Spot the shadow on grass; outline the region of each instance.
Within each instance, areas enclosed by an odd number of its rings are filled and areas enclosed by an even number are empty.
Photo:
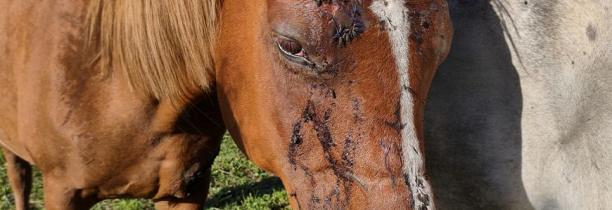
[[[206,208],[211,208],[211,207],[224,209],[222,208],[236,203],[240,204],[249,196],[259,197],[267,194],[271,194],[275,191],[282,190],[283,188],[281,181],[278,177],[265,177],[261,181],[242,185],[223,188],[217,193],[210,197],[209,198],[206,203]],[[276,209],[273,206],[272,209]]]

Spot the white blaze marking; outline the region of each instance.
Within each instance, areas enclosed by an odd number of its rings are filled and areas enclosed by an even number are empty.
[[[408,10],[405,5],[406,0],[375,0],[369,8],[376,14],[380,20],[387,23],[388,35],[391,43],[400,85],[400,116],[403,159],[403,170],[405,174],[412,194],[412,199],[414,203],[413,209],[422,209],[419,207],[425,207],[425,209],[435,209],[432,195],[430,185],[424,176],[424,160],[420,150],[419,143],[415,130],[413,111],[414,106],[413,102],[413,98],[409,90],[410,85],[409,70],[409,44],[410,24],[408,14]]]

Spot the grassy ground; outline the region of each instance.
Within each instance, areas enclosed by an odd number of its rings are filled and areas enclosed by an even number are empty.
[[[213,167],[213,179],[207,204],[206,209],[288,209],[287,195],[283,189],[279,179],[268,174],[260,170],[245,158],[229,137],[225,137],[221,147],[221,151]],[[153,209],[153,205],[150,201],[141,199],[134,199],[130,200],[108,200],[100,203],[94,207],[94,210],[130,210]],[[4,163],[4,159],[0,154],[0,189],[0,210],[5,210],[14,209],[12,197],[6,175],[6,171]],[[43,195],[40,174],[36,171],[33,191],[31,198],[31,202],[35,209],[43,209]]]

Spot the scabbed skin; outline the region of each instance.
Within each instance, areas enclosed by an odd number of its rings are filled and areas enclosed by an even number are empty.
[[[422,113],[429,85],[437,67],[447,55],[452,35],[445,1],[387,1],[344,1],[283,0],[251,1],[227,0],[224,5],[218,52],[215,57],[220,101],[225,122],[230,132],[248,156],[259,166],[279,176],[288,192],[292,208],[298,209],[434,209],[433,196],[427,190],[427,177],[424,171],[422,151]],[[296,64],[280,53],[275,43],[279,36],[292,38],[302,45],[310,61],[307,65]]]

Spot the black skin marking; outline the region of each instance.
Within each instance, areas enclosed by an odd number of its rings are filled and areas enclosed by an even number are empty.
[[[288,156],[290,164],[294,166],[294,170],[296,170],[296,161],[295,159],[297,155],[297,151],[303,142],[303,135],[301,131],[304,123],[307,123],[312,121],[314,113],[314,105],[310,101],[306,106],[306,107],[302,114],[301,118],[298,122],[294,123],[293,128],[292,134],[289,147],[289,151]]]
[[[414,200],[411,200],[411,206],[415,209],[421,210],[425,210],[429,209],[430,202],[427,194],[421,192],[420,189],[424,189],[423,183],[421,179],[415,176],[417,184],[416,190],[411,188],[409,181],[410,177],[406,174],[404,174],[404,183],[408,186],[412,193],[417,193],[416,198],[420,200],[423,204],[423,205],[416,207]],[[401,123],[401,108],[400,101],[398,98],[395,113],[395,117],[394,121],[385,123],[396,131],[396,132],[401,133],[401,130],[405,128],[406,124]],[[388,145],[384,145],[381,140],[381,145],[383,149],[385,156],[385,164],[386,168],[390,173],[390,167],[388,167],[387,158],[388,153],[390,149]],[[396,147],[400,155],[403,151],[401,147]],[[392,182],[395,187],[395,183],[396,185],[395,177],[392,177]],[[404,162],[400,156],[400,162]]]
[[[314,120],[315,126],[315,130],[317,134],[317,136],[325,153],[327,157],[329,153],[331,148],[335,145],[331,136],[331,132],[328,126],[329,120],[331,116],[331,110],[329,109],[324,112],[324,114],[323,119],[316,119]],[[333,161],[335,160],[331,160],[329,161]]]
[[[349,133],[344,142],[343,150],[341,160],[342,158],[342,165],[348,170],[344,173],[352,173],[352,169],[354,165],[354,152],[356,148],[356,144],[354,140],[352,135],[352,131],[349,131]],[[341,176],[346,178],[344,179],[339,179],[338,178],[336,186],[342,185],[344,187],[345,197],[345,203],[348,203],[348,199],[350,198],[351,194],[351,182],[354,180],[347,179],[345,174]],[[340,203],[339,197],[337,197],[337,203]],[[338,183],[338,182],[342,182],[343,183]]]
[[[361,18],[361,13],[357,5],[353,5],[351,13],[350,12],[351,24],[347,26],[340,24],[334,19],[334,25],[335,23],[333,38],[336,43],[341,47],[345,46],[365,31],[365,26]]]
[[[429,29],[430,25],[430,22],[426,20],[422,22],[421,25],[424,29]]]
[[[321,201],[319,197],[314,195],[315,194],[313,194],[310,201],[311,205],[314,204],[319,204]]]
[[[410,94],[414,97],[417,97],[417,93],[416,92],[412,87],[408,87],[408,90]]]
[[[296,170],[296,163],[295,156],[297,156],[297,151],[299,147],[302,143],[303,139],[301,131],[303,126],[304,121],[299,121],[294,124],[291,138],[289,147],[288,158],[291,165],[293,165],[294,170]]]
[[[356,145],[351,130],[344,140],[340,155],[334,155],[334,148],[338,146],[333,138],[330,125],[333,107],[335,107],[335,101],[336,95],[334,90],[324,85],[311,85],[311,97],[316,94],[324,97],[329,102],[325,109],[317,110],[317,108],[312,100],[308,100],[300,117],[293,125],[291,138],[289,144],[288,159],[294,170],[301,170],[309,177],[313,186],[316,186],[315,180],[308,167],[301,163],[297,157],[301,155],[299,151],[305,140],[303,136],[303,131],[305,123],[311,123],[317,139],[323,151],[325,160],[328,164],[333,174],[336,178],[336,184],[332,187],[331,192],[328,196],[322,199],[313,193],[309,202],[310,207],[314,207],[322,205],[329,205],[331,209],[332,202],[335,202],[334,207],[347,206],[350,198],[350,194],[354,180],[349,177],[353,174],[352,168],[354,164],[353,155]]]
[[[424,209],[426,210],[430,204],[430,198],[428,194],[420,193],[417,195],[417,199],[418,199],[424,204],[420,206],[419,209]],[[424,189],[425,187],[421,178],[416,178],[417,187],[420,189]]]
[[[406,124],[401,122],[401,109],[400,100],[398,97],[394,114],[395,118],[394,121],[389,122],[385,122],[386,125],[394,129],[397,133],[401,133],[401,130],[405,128]]]
[[[396,152],[391,150],[395,148],[391,146],[393,145],[389,145],[383,140],[385,139],[381,139],[380,142],[380,146],[382,147],[384,155],[384,162],[386,171],[391,175],[392,186],[395,188],[397,184],[397,177],[394,176],[392,171],[391,166],[389,162],[389,156],[391,152]]]
[[[310,101],[306,106],[306,107],[301,116],[301,120],[297,122],[293,125],[293,129],[289,147],[288,155],[289,163],[293,166],[293,170],[297,170],[298,165],[302,171],[303,170],[306,176],[309,177],[311,184],[315,183],[314,177],[307,167],[301,164],[296,161],[296,157],[301,154],[298,154],[298,150],[303,142],[303,135],[301,131],[304,123],[308,123],[312,121],[314,113],[314,106]]]
[[[409,179],[410,179],[409,175],[408,174],[404,174],[404,182],[405,182],[404,184],[410,187]],[[415,202],[412,198],[411,200],[410,205],[414,210],[415,204]],[[417,191],[414,189],[410,189],[411,191],[411,193],[415,193]]]
[[[297,194],[296,192],[292,192],[288,194],[290,195],[290,196],[295,198],[296,202],[298,206],[298,210],[301,210],[302,209],[301,205],[299,201],[299,199],[297,199]]]
[[[324,4],[338,4],[341,8],[341,15],[346,15],[350,18],[350,23],[342,23],[338,21],[336,17],[332,16],[332,21],[334,25],[334,29],[332,37],[334,42],[341,47],[345,47],[349,43],[356,38],[365,31],[365,25],[361,17],[361,13],[360,9],[362,4],[361,0],[352,1],[346,0],[314,0],[319,8]],[[350,1],[352,4],[348,5]]]
[[[411,206],[415,209],[421,210],[425,210],[429,209],[430,204],[430,200],[431,200],[428,194],[422,192],[421,189],[424,189],[425,187],[423,183],[424,180],[418,177],[415,177],[416,187],[416,189],[411,189],[412,193],[417,193],[416,198],[423,204],[419,206],[415,206],[415,204],[414,200],[411,200]],[[408,174],[404,174],[404,180],[406,185],[410,186],[409,182],[410,176],[409,178]]]
[[[332,148],[337,146],[332,137],[330,127],[328,126],[331,116],[331,109],[324,110],[323,117],[315,116],[313,118],[314,127],[316,135],[323,150],[325,158],[331,167],[333,173],[337,178],[336,185],[329,197],[335,197],[338,205],[344,205],[348,203],[350,189],[352,185],[352,180],[346,177],[346,173],[352,173],[352,161],[349,155],[342,157],[343,161],[339,161],[332,155]],[[344,199],[340,198],[339,188],[341,185],[345,192]],[[352,146],[350,142],[345,142],[345,145]],[[331,200],[326,200],[326,204],[330,204]],[[349,151],[345,151],[342,153],[349,153]],[[344,203],[340,200],[344,200]]]
[[[324,113],[323,119],[317,118],[314,119],[315,126],[315,130],[320,143],[323,149],[325,157],[328,162],[332,168],[333,174],[343,181],[349,181],[345,174],[346,172],[350,172],[350,165],[346,165],[338,162],[332,154],[332,148],[336,146],[332,137],[330,129],[328,125],[329,124],[329,120],[331,116],[331,109],[327,109]],[[346,162],[353,162],[351,160]]]
[[[333,207],[332,204],[332,198],[335,198],[336,203],[341,204],[340,198],[339,197],[340,191],[338,188],[339,184],[340,186],[339,179],[336,184],[336,185],[325,199],[325,203],[327,207],[326,209],[330,209]]]
[[[348,168],[352,168],[354,164],[353,157],[354,152],[355,148],[355,143],[353,140],[352,134],[348,133],[350,134],[346,137],[344,144],[342,156],[343,165],[347,166]]]
[[[363,121],[363,118],[361,110],[361,106],[360,102],[357,98],[353,98],[352,100],[353,118],[353,119],[355,123],[359,123]]]
[[[422,11],[416,12],[411,12],[410,15],[413,20],[416,20],[413,25],[414,29],[413,27],[414,32],[411,37],[417,44],[418,45],[422,44],[424,41],[423,36],[424,32],[428,30],[430,26],[430,21],[428,17],[430,16],[430,11],[428,10],[424,10]],[[419,27],[414,27],[414,26],[418,26]]]
[[[311,84],[310,87],[311,88],[310,95],[311,96],[316,93],[318,93],[327,98],[331,97],[332,99],[336,99],[336,93],[334,89],[328,87],[328,85],[324,83],[320,83],[322,84]],[[336,101],[332,101],[332,105],[334,105]],[[319,90],[315,92],[314,90]]]

